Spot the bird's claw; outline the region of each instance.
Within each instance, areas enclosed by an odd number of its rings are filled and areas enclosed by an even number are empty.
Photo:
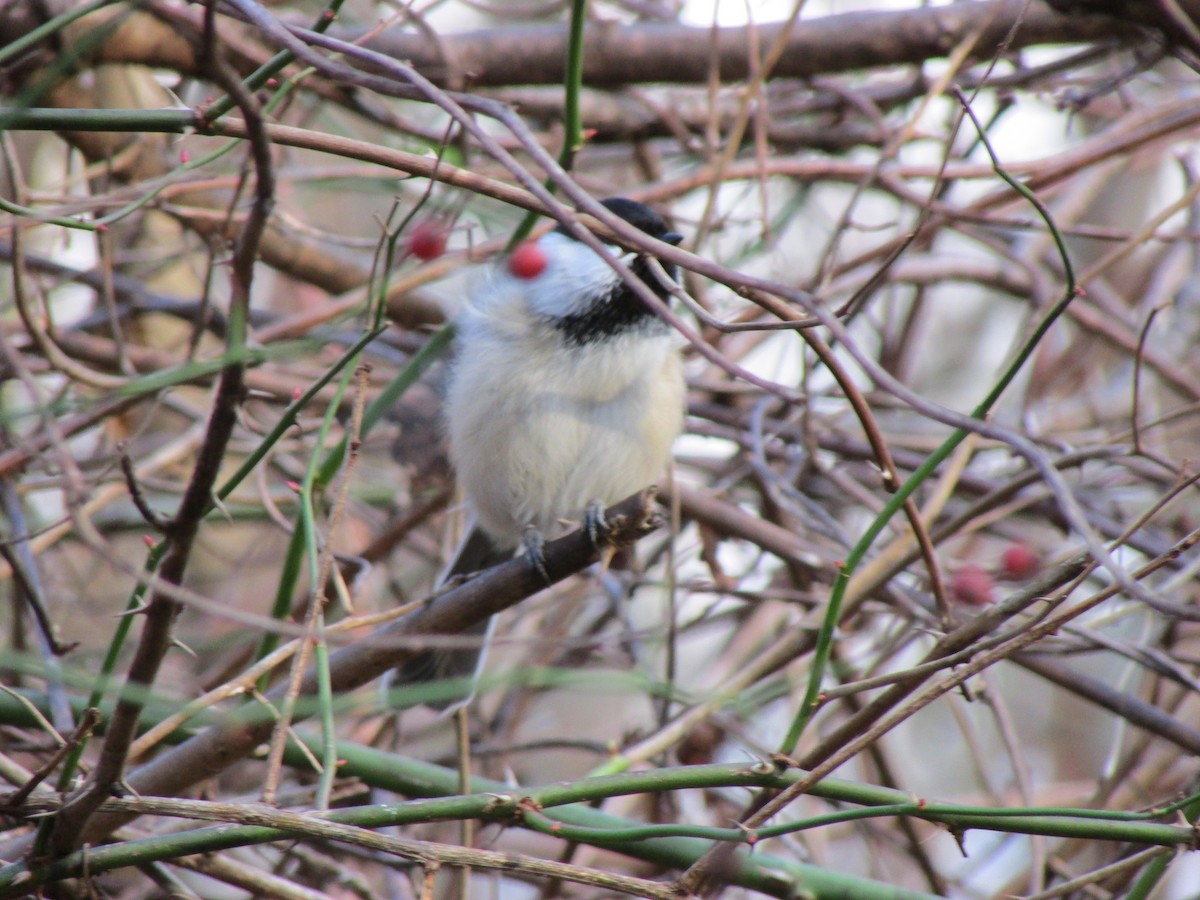
[[[548,586],[554,584],[546,568],[544,549],[545,539],[539,530],[533,525],[527,525],[524,531],[522,539],[524,544],[525,554],[533,568],[538,572]]]
[[[602,576],[607,571],[618,550],[607,539],[612,530],[612,525],[606,520],[604,504],[598,500],[593,500],[588,505],[585,512],[584,525],[593,547],[599,556],[599,571]]]
[[[605,516],[605,504],[598,500],[592,500],[587,506],[585,513],[584,524],[588,535],[595,550],[602,552],[607,544],[606,538],[612,529]]]

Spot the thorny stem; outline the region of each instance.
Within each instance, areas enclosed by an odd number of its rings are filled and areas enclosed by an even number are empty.
[[[143,629],[126,677],[126,686],[143,690],[123,691],[109,723],[95,768],[84,786],[74,793],[55,822],[50,848],[55,855],[65,855],[76,847],[93,812],[123,778],[126,758],[140,718],[145,688],[152,685],[171,642],[172,626],[180,608],[177,602],[155,590],[145,608]],[[255,175],[254,202],[236,244],[230,268],[231,302],[227,347],[239,351],[245,344],[252,281],[258,248],[274,202],[274,182],[269,143],[254,98],[217,55],[213,5],[208,6],[209,26],[205,48],[210,76],[236,99],[247,124]],[[166,584],[181,585],[198,527],[207,510],[242,399],[245,364],[239,359],[222,370],[203,442],[199,450],[193,472],[175,515],[163,526],[169,545],[158,574]]]

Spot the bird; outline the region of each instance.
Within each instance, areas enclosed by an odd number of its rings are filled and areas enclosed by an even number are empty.
[[[654,483],[668,466],[673,442],[683,428],[685,386],[680,343],[675,333],[598,254],[560,225],[533,242],[536,265],[531,269],[517,264],[517,254],[489,267],[456,320],[456,350],[450,366],[444,414],[450,457],[470,517],[466,535],[441,581],[473,573],[511,559],[524,545],[538,565],[535,536],[556,536],[564,521],[579,520]],[[482,664],[490,623],[481,623],[475,631],[482,648],[423,651],[401,665],[400,680],[408,683],[447,678],[469,679],[472,686]],[[648,234],[674,246],[684,239],[652,208],[624,197],[600,201],[610,212]],[[671,289],[653,274],[648,257],[609,246],[659,298],[669,302]],[[436,704],[449,711],[471,700],[470,693],[454,702]],[[678,280],[676,265],[658,261],[670,280]]]

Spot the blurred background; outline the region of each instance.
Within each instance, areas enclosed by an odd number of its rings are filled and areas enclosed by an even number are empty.
[[[681,338],[689,378],[688,421],[663,491],[665,526],[639,542],[631,569],[578,575],[504,613],[478,695],[459,722],[420,703],[429,690],[376,679],[338,697],[333,714],[339,739],[454,768],[521,786],[582,779],[618,759],[629,770],[787,756],[812,769],[868,735],[835,775],[934,801],[984,808],[1047,807],[1131,812],[1164,806],[1195,792],[1200,723],[1196,693],[1200,426],[1197,23],[1193,4],[1073,4],[1070,16],[1043,2],[701,2],[597,0],[587,5],[579,111],[584,139],[570,163],[572,182],[592,197],[629,196],[662,211],[707,271],[685,271],[678,313],[711,354]],[[269,131],[274,205],[255,252],[243,389],[215,483],[220,486],[260,447],[264,456],[201,522],[187,563],[171,647],[154,677],[142,727],[244,674],[274,630],[284,642],[307,620],[318,551],[337,554],[323,622],[380,614],[428,596],[459,536],[463,518],[439,423],[446,354],[393,402],[385,391],[462,303],[536,203],[520,177],[548,177],[532,145],[557,158],[563,152],[568,3],[345,2],[327,33],[353,77],[304,59],[249,87]],[[259,180],[243,135],[186,127],[227,92],[205,59],[204,7],[166,2],[104,4],[71,22],[72,3],[0,6],[3,180],[0,228],[0,501],[3,505],[3,683],[46,699],[49,721],[65,735],[109,656],[108,704],[130,665],[141,623],[122,646],[113,643],[156,531],[138,504],[169,518],[195,478],[237,305],[237,252]],[[761,842],[765,853],[898,889],[952,897],[1195,897],[1195,858],[1137,842],[968,829],[897,817],[838,822]],[[397,857],[301,841],[227,851],[231,861],[318,896],[606,897],[601,889],[519,873],[479,873],[465,886]],[[612,798],[603,809],[653,823],[727,827],[745,814],[750,792],[734,786]],[[671,869],[534,831],[482,825],[476,845],[669,881]],[[218,4],[215,40],[227,71],[244,80],[279,49],[279,35]],[[820,683],[826,700],[796,746],[788,746],[838,573],[855,557]],[[8,721],[0,745],[15,765],[36,771],[56,746],[49,728]],[[389,323],[357,356],[370,372],[319,387],[280,434],[280,417],[369,331],[377,308]],[[987,420],[919,479],[908,508],[879,519],[892,495],[954,432],[948,412]],[[230,875],[174,871],[184,896],[292,896]],[[207,799],[255,799],[268,763],[231,766],[202,785]],[[167,896],[156,879],[128,868],[96,879],[102,897]],[[277,2],[264,13],[314,48],[318,4]],[[336,477],[310,485],[313,468],[351,434],[362,447]],[[344,51],[353,44],[413,65],[423,86]],[[805,795],[771,821],[787,823],[845,807]],[[397,834],[452,843],[464,841],[457,822],[398,828]],[[312,772],[285,769],[279,790],[311,808]],[[405,794],[349,778],[342,793],[358,804]],[[78,110],[161,112],[126,129]],[[940,666],[939,640],[994,615]],[[354,423],[356,402],[382,412],[366,429]],[[431,251],[410,240],[421,227],[446,240]],[[139,829],[179,828],[178,820],[142,817]],[[1115,567],[1080,558],[1102,542]],[[40,124],[17,116],[28,106],[48,111]],[[30,833],[15,819],[9,849]],[[329,633],[335,648],[363,632]],[[242,701],[216,697],[217,715]]]

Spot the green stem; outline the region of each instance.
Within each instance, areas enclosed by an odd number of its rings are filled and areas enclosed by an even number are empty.
[[[565,73],[564,126],[564,143],[560,156],[560,162],[566,172],[572,169],[575,154],[582,148],[584,140],[582,122],[581,103],[584,57],[584,31],[586,20],[587,0],[573,0],[572,5]]]
[[[124,611],[118,618],[117,626],[108,646],[98,674],[93,683],[84,708],[98,707],[107,695],[123,648],[136,618],[135,612],[144,604],[150,581],[146,580],[136,586],[127,603]],[[88,739],[79,742],[63,761],[57,782],[58,790],[64,793],[68,791],[78,769],[79,762],[88,746]],[[159,540],[150,550],[142,570],[150,577],[156,572],[169,546],[167,541]],[[40,821],[35,842],[35,856],[46,850],[54,825],[53,817]]]
[[[916,490],[965,439],[969,432],[964,429],[956,429],[887,501],[879,514],[849,553],[839,569],[814,652],[807,688],[799,710],[780,748],[785,756],[792,756],[804,731],[820,704],[821,687],[832,648],[834,631],[840,620],[841,609],[851,576],[886,525]],[[1049,229],[1063,264],[1066,284],[1062,297],[1042,320],[986,397],[971,412],[971,418],[983,420],[1015,378],[1049,330],[1078,294],[1074,272],[1065,243],[1048,210],[1032,192],[1003,169],[990,144],[980,133],[997,175],[1033,205]]]
[[[587,0],[572,0],[567,52],[564,75],[564,138],[558,161],[565,171],[571,171],[575,155],[582,147],[584,142],[582,125],[581,98],[584,58],[584,29],[586,22]],[[509,250],[528,236],[539,218],[539,213],[529,212],[523,218],[508,243]],[[548,191],[554,192],[558,189],[554,181],[548,179],[544,184]]]
[[[511,784],[479,778],[474,781],[479,794],[458,796],[456,771],[350,742],[336,743],[340,777],[358,778],[374,787],[422,799],[338,811],[329,817],[367,829],[466,817],[521,824],[569,838],[569,827],[605,846],[660,865],[684,868],[709,846],[708,841],[661,829],[621,842],[616,838],[651,826],[597,810],[591,805],[615,797],[676,791],[745,788],[782,790],[806,776],[803,771],[783,770],[763,763],[684,766],[625,773],[539,787],[513,789]],[[1140,813],[1053,807],[999,808],[930,803],[899,790],[829,777],[813,788],[812,795],[838,804],[851,804],[864,809],[808,819],[808,827],[872,815],[905,815],[937,823],[959,833],[971,829],[1125,842],[1146,846],[1189,847],[1194,836],[1191,827],[1161,823],[1181,810],[1190,815],[1200,800],[1195,795],[1175,804]],[[788,891],[812,889],[815,896],[836,896],[835,887],[855,897],[885,897],[878,883],[855,879],[763,854],[757,848],[752,856],[743,856],[734,882],[776,896],[796,896]],[[112,847],[113,856],[88,857],[88,861],[108,870],[132,863],[148,851],[161,858],[276,839],[278,833],[239,829],[223,844],[211,828],[176,836],[182,844],[132,844],[124,855]],[[29,727],[34,715],[18,698],[0,693],[0,722]],[[779,829],[754,833],[724,831],[717,837],[757,844]],[[308,770],[311,756],[293,744],[284,756],[288,764]],[[18,865],[0,870],[0,890],[25,870]],[[321,736],[299,732],[296,736],[316,752],[325,745]],[[559,828],[522,816],[522,810],[538,810]],[[28,699],[44,708],[45,695],[28,695]],[[36,877],[67,877],[39,869]],[[169,739],[178,742],[189,736],[181,731]],[[81,856],[70,864],[82,865]]]
[[[366,408],[363,415],[362,430],[363,438],[393,408],[400,398],[445,351],[453,339],[454,330],[452,325],[446,325],[433,335],[422,348]],[[344,460],[349,440],[344,436],[341,441],[327,453],[317,472],[315,484],[322,487],[331,483]]]
[[[256,91],[267,85],[271,79],[294,60],[294,56],[287,50],[279,52],[244,79],[244,83],[249,90]],[[311,30],[323,34],[333,23],[345,0],[332,0],[317,18]],[[203,111],[204,120],[211,122],[222,116],[234,108],[235,102],[226,95]]]
[[[0,48],[0,66],[41,42],[68,25],[107,6],[115,4],[118,0],[96,0],[94,2],[70,9],[44,23],[21,37]]]

